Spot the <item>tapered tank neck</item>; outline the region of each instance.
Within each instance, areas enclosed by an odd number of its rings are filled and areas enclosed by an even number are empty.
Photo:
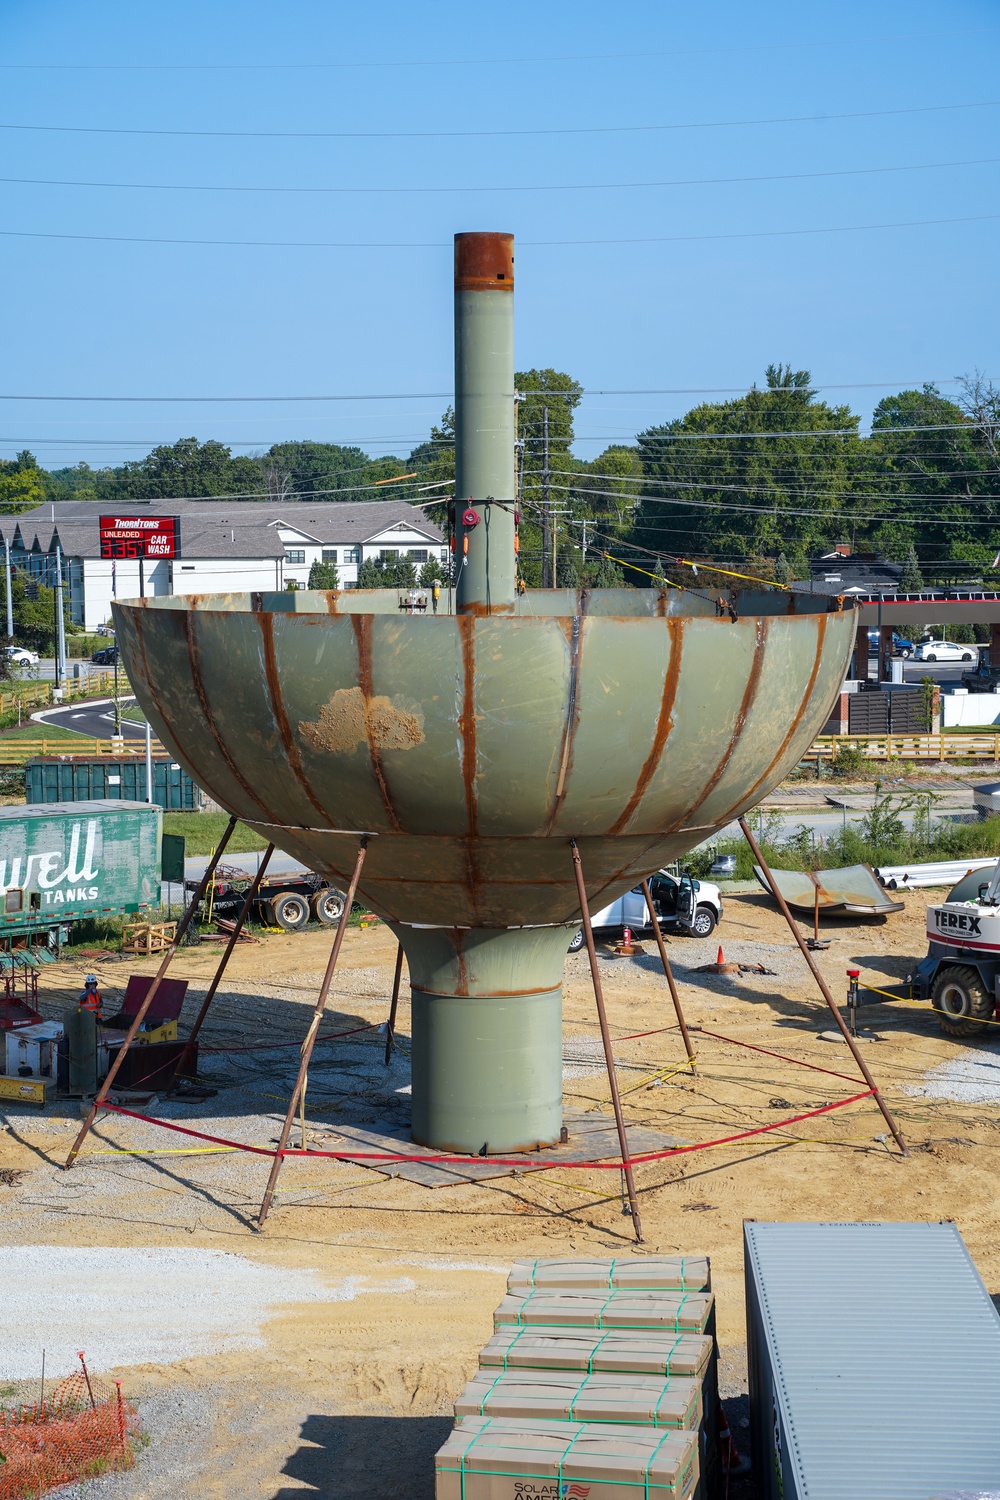
[[[515,416],[513,318],[514,260],[512,235],[498,232],[474,232],[455,235],[455,394],[456,468],[454,529],[458,575],[456,585],[457,608],[461,614],[511,610],[515,597]]]

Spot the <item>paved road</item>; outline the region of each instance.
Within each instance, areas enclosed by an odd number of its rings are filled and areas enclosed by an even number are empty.
[[[41,711],[31,715],[35,721],[96,738],[106,739],[115,733],[113,700],[109,699],[87,704],[69,704],[63,707]],[[125,718],[121,720],[121,731],[125,738],[143,741],[145,736],[144,725]]]

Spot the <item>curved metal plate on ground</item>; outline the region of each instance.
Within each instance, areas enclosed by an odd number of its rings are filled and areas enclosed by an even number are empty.
[[[348,879],[361,831],[373,832],[359,894],[378,914],[398,921],[485,928],[574,921],[580,913],[567,841],[579,840],[590,901],[603,905],[752,807],[797,763],[824,722],[841,684],[856,634],[856,611],[831,598],[758,591],[735,596],[733,614],[691,591],[622,589],[603,591],[530,591],[508,613],[419,616],[401,613],[396,591],[159,597],[114,604],[117,639],[138,700],[170,753],[215,800],[311,868],[342,884]]]
[[[771,872],[780,893],[790,908],[811,915],[815,912],[817,890],[819,894],[818,906],[821,912],[867,915],[884,915],[903,910],[905,903],[892,900],[879,882],[872,868],[864,863],[832,870],[811,872],[776,870]],[[773,894],[767,877],[760,866],[754,865],[755,877],[769,894]]]

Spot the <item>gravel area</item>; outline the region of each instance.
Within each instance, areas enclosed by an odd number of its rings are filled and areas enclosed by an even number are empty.
[[[198,1356],[265,1347],[260,1325],[281,1305],[327,1301],[351,1301],[366,1290],[366,1277],[352,1275],[327,1285],[315,1272],[278,1267],[219,1251],[182,1247],[109,1249],[36,1245],[0,1249],[0,1285],[17,1287],[17,1297],[0,1299],[0,1381],[21,1380],[40,1373],[40,1351],[45,1348],[47,1377],[58,1378],[78,1369],[77,1349],[85,1349],[92,1372],[146,1364],[167,1364]],[[378,1295],[411,1291],[415,1283],[406,1276],[378,1282]]]
[[[971,1103],[1000,1104],[1000,1050],[996,1050],[1000,1044],[994,1044],[994,1050],[989,1050],[990,1043],[983,1043],[981,1050],[965,1049],[953,1059],[930,1070],[925,1074],[920,1084],[906,1087],[905,1092],[911,1095]]]

